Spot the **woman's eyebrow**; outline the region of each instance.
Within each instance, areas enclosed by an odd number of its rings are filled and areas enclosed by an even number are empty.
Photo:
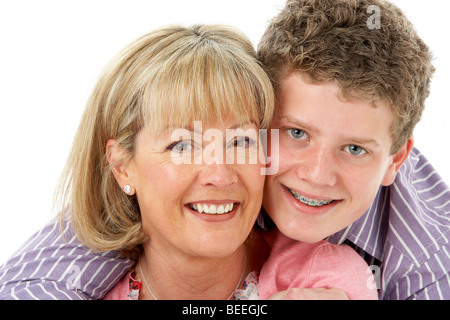
[[[235,124],[228,128],[228,129],[232,129],[241,128],[247,126],[251,126],[255,125],[257,126],[259,125],[255,122],[253,121],[247,121],[249,122],[239,123]]]

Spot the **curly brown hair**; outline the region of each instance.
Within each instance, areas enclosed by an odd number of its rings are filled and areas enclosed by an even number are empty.
[[[258,54],[259,58],[268,71],[276,91],[281,80],[292,72],[299,72],[312,82],[333,80],[339,85],[343,97],[364,99],[374,103],[378,100],[383,100],[391,106],[394,113],[394,120],[391,126],[393,142],[391,153],[397,152],[411,136],[415,126],[421,117],[425,101],[429,94],[431,78],[435,70],[432,64],[432,55],[428,47],[418,35],[413,26],[400,9],[388,1],[378,0],[288,0],[284,9],[271,21],[258,46]],[[373,13],[371,5],[379,11],[379,28],[372,28],[369,23]]]

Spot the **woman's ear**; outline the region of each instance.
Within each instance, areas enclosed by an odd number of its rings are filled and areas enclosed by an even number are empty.
[[[115,139],[111,139],[107,141],[106,150],[106,154],[107,160],[110,166],[111,166],[111,170],[117,182],[123,191],[127,185],[129,187],[133,185],[130,180],[124,161],[125,157],[125,153],[119,145]],[[125,192],[130,195],[134,193],[134,188],[129,192]]]
[[[384,177],[382,181],[382,186],[387,186],[391,185],[394,181],[397,174],[401,167],[408,157],[414,145],[414,139],[412,135],[405,144],[401,147],[399,151],[392,155],[392,161],[387,169]]]

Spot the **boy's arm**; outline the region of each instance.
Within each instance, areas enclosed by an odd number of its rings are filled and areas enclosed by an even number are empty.
[[[434,282],[430,283],[425,286],[419,286],[415,283],[411,284],[411,278],[407,275],[395,283],[395,289],[388,294],[383,298],[386,300],[450,300],[449,283],[449,275],[447,274],[438,279],[435,279]],[[403,295],[409,291],[409,296]]]
[[[436,281],[429,285],[423,288],[416,292],[410,297],[407,299],[414,300],[450,300],[449,279],[450,275],[448,274],[436,280]],[[447,288],[443,291],[442,288]]]
[[[119,259],[117,252],[109,252],[98,254],[86,249],[76,239],[70,223],[66,221],[62,233],[59,225],[56,221],[52,221],[34,235],[8,260],[0,268],[0,299],[101,299],[120,279],[126,273],[133,263],[130,259]]]
[[[402,261],[409,261],[409,265],[405,263],[401,268],[394,268],[395,266],[383,269],[383,279],[389,279],[382,284],[385,288],[385,294],[383,299],[390,300],[450,300],[450,244],[448,243],[439,248],[441,250],[433,251],[430,249],[429,259],[427,259],[419,266],[412,262],[407,257],[401,256]],[[441,238],[441,240],[450,238],[450,231]]]

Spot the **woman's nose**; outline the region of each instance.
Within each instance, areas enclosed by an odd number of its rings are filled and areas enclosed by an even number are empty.
[[[201,174],[200,172],[199,179],[201,184],[206,185],[213,186],[217,188],[225,188],[230,186],[237,182],[238,182],[238,176],[235,169],[234,170],[234,165],[223,163],[213,163],[211,164],[206,164],[202,165]]]

